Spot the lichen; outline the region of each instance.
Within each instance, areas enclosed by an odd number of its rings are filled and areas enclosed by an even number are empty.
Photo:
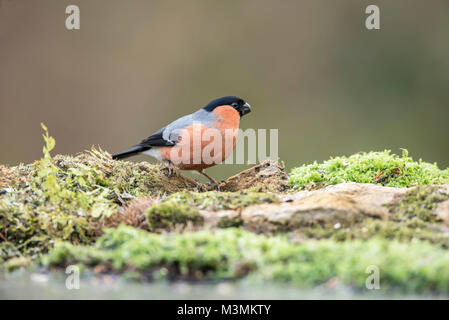
[[[381,152],[358,153],[347,157],[344,156],[332,158],[319,164],[315,162],[309,165],[304,165],[292,169],[289,178],[289,185],[299,189],[315,189],[335,184],[346,182],[371,183],[377,183],[385,186],[396,187],[406,187],[432,184],[437,185],[449,183],[449,168],[445,170],[438,169],[438,165],[425,162],[421,160],[415,161],[409,156],[407,150],[403,150],[402,156],[391,154],[389,150]]]
[[[283,236],[268,237],[233,228],[214,231],[202,231],[177,234],[156,234],[124,226],[117,229],[110,229],[92,246],[76,246],[68,242],[58,243],[53,251],[42,259],[43,266],[50,268],[60,268],[70,264],[78,263],[90,268],[101,265],[110,267],[104,268],[105,272],[126,272],[130,270],[141,275],[140,279],[219,279],[226,280],[247,277],[252,281],[273,281],[288,282],[301,287],[307,287],[319,285],[333,279],[360,289],[365,288],[367,276],[366,270],[368,266],[376,266],[380,271],[382,289],[393,288],[409,291],[426,291],[449,292],[449,273],[444,272],[449,262],[449,252],[424,242],[402,243],[380,239],[373,239],[366,241],[356,241],[338,242],[325,240],[299,243],[293,243]]]

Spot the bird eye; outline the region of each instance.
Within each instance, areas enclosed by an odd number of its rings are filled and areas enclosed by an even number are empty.
[[[231,104],[233,107],[238,107],[238,103],[236,102],[235,102]]]

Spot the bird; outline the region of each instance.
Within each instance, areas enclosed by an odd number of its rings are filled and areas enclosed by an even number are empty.
[[[236,96],[225,96],[211,101],[194,113],[184,116],[174,121],[155,132],[130,149],[113,155],[113,159],[118,160],[140,154],[145,154],[165,163],[164,169],[168,169],[168,178],[172,176],[172,169],[177,168],[181,170],[187,170],[196,171],[205,177],[220,190],[219,184],[203,170],[222,162],[231,155],[235,147],[241,117],[251,112],[251,106],[243,99]],[[198,137],[199,132],[201,141],[196,141],[194,137]]]

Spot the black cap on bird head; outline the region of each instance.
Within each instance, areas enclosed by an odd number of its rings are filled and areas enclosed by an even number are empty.
[[[251,108],[249,104],[242,99],[238,97],[234,96],[226,96],[214,100],[208,103],[203,109],[210,112],[214,110],[216,108],[220,106],[228,105],[233,107],[239,113],[240,117],[251,112]]]

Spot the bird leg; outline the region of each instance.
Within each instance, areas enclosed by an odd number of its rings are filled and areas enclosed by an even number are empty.
[[[175,173],[175,170],[173,165],[170,161],[166,161],[165,163],[165,167],[161,169],[163,170],[167,170],[168,172],[168,178],[170,179],[173,173]]]
[[[199,170],[201,171],[197,171],[201,174],[207,178],[208,178],[211,184],[215,184],[216,188],[217,186],[217,191],[220,191],[220,187],[216,180],[215,180],[204,172],[203,170]]]

